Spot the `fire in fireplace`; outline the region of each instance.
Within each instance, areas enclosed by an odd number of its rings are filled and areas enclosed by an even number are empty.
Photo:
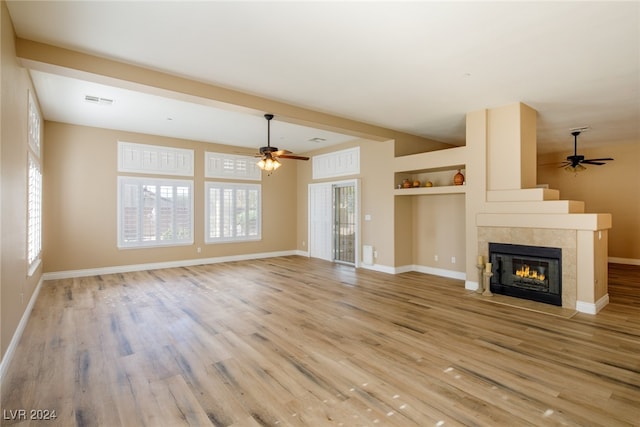
[[[489,254],[492,265],[492,274],[490,288],[492,292],[551,304],[561,306],[562,302],[561,281],[561,248],[553,248],[511,244],[489,243]]]

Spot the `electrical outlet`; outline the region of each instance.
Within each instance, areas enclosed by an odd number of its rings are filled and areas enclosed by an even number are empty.
[[[373,253],[373,257],[376,258],[378,257],[378,255],[377,251],[374,251]]]
[[[456,263],[456,257],[454,256],[455,257],[451,257],[451,263],[454,264]]]
[[[197,253],[201,253],[201,247],[197,247]]]
[[[434,255],[434,261],[438,261],[438,255]]]

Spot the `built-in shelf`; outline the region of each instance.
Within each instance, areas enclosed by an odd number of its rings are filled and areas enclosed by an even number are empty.
[[[435,194],[443,194],[441,188],[455,188],[460,186],[454,185],[454,177],[459,170],[465,171],[463,166],[456,169],[448,169],[444,168],[435,170],[405,171],[395,173],[394,184],[397,189],[405,189],[403,186],[405,178],[407,180],[412,184],[416,181],[420,182],[420,187],[409,187],[412,189],[421,188],[428,191],[425,195],[435,190]],[[430,182],[432,183],[432,187],[427,187],[425,183]],[[452,192],[465,192],[457,189]]]
[[[449,194],[464,194],[466,191],[466,185],[453,185],[451,186],[425,187],[403,188],[394,190],[394,195],[397,196],[428,195]]]
[[[466,147],[458,147],[450,149],[421,153],[394,158],[394,186],[401,186],[405,178],[411,182],[420,181],[420,187],[402,188],[396,188],[393,194],[397,196],[414,195],[459,194],[466,193],[466,185],[453,185],[455,174],[460,170],[464,172],[466,168]],[[424,186],[426,182],[430,182],[434,185],[430,187]]]

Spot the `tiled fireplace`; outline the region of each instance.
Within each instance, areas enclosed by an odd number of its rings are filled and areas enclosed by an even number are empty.
[[[511,227],[478,227],[478,240],[479,252],[489,259],[490,243],[506,245],[509,247],[520,246],[553,248],[559,251],[558,269],[559,295],[552,297],[548,295],[541,299],[528,298],[527,293],[517,291],[505,294],[517,297],[531,299],[568,308],[576,309],[577,298],[577,234],[575,230]],[[492,263],[492,269],[495,276],[498,262],[494,259]],[[491,290],[496,293],[500,293],[498,288],[492,285]],[[549,253],[544,253],[544,257],[548,257]],[[537,258],[528,256],[524,258]]]

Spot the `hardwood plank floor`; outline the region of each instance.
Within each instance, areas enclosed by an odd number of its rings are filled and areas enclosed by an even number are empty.
[[[596,316],[581,314],[564,318],[471,299],[461,281],[417,273],[389,275],[302,257],[286,257],[269,259],[52,281],[44,284],[2,388],[3,425],[100,426],[415,426],[640,426],[640,267],[610,264],[610,304]],[[31,410],[55,410],[56,419],[44,422],[30,419]]]

